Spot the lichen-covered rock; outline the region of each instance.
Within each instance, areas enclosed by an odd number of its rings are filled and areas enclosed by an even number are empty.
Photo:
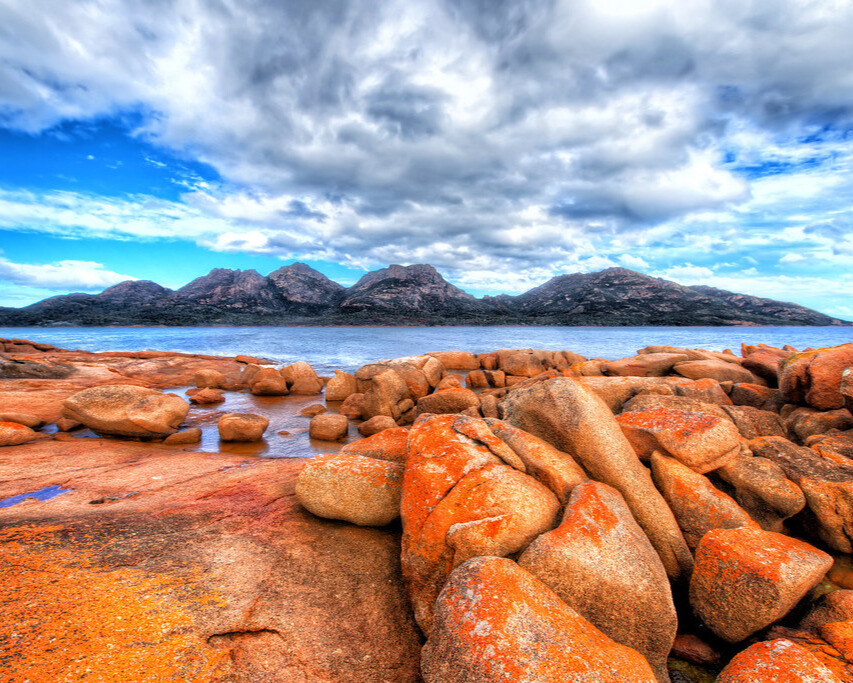
[[[8,422],[20,424],[34,430],[41,428],[45,423],[41,418],[31,414],[25,413],[0,413],[0,422]]]
[[[778,412],[778,409],[782,402],[780,394],[778,390],[763,386],[747,383],[737,383],[733,387],[729,396],[733,404],[737,406],[748,406],[764,410]]]
[[[394,369],[385,369],[372,377],[365,393],[362,409],[362,415],[366,420],[378,415],[384,415],[392,417],[395,421],[400,419],[402,412],[399,405],[410,397],[408,386],[402,377]]]
[[[839,464],[853,467],[853,429],[843,433],[830,434],[813,437],[807,440],[806,444],[821,456]]]
[[[99,434],[137,438],[162,438],[176,432],[189,410],[189,403],[177,396],[138,386],[122,385],[104,385],[86,389],[74,394],[63,402],[62,412],[64,417],[78,421]]]
[[[634,411],[621,414],[616,418],[620,427],[640,458],[648,461],[653,451],[659,451],[676,459],[699,473],[705,473],[718,468],[730,461],[739,454],[740,434],[735,425],[729,420],[707,413],[659,407],[643,411]]]
[[[853,367],[849,367],[842,372],[842,380],[839,388],[845,407],[853,414]]]
[[[408,429],[401,427],[396,427],[383,430],[369,437],[351,442],[343,446],[339,452],[348,454],[357,455],[395,462],[406,463],[407,449]]]
[[[809,437],[824,434],[833,430],[845,431],[853,428],[853,415],[845,408],[825,411],[802,407],[794,410],[789,414],[785,421],[787,427],[801,442],[805,442]],[[780,434],[781,437],[787,434]]]
[[[842,683],[838,677],[806,649],[786,639],[775,640],[757,643],[746,649],[734,657],[717,678],[716,683],[757,683],[765,681],[792,683]]]
[[[363,526],[385,526],[399,517],[403,470],[402,464],[350,454],[322,455],[310,459],[300,473],[296,485],[296,495],[300,503],[313,514],[325,518],[342,520]]]
[[[269,424],[268,418],[252,413],[227,413],[219,418],[217,425],[221,441],[234,442],[253,442],[261,440],[265,431]]]
[[[658,555],[635,520],[621,495],[614,489],[598,482],[587,481],[574,488],[559,527],[537,537],[519,558],[518,564],[546,584],[567,604],[613,640],[636,650],[649,661],[659,681],[668,681],[666,661],[676,635],[677,619],[667,575]]]
[[[841,408],[844,404],[844,399],[841,393],[842,374],[846,368],[853,366],[853,343],[819,349],[795,354],[784,360],[780,366],[779,386],[783,401],[790,403],[805,403],[820,410],[831,410]]]
[[[760,345],[748,349],[744,348],[744,352],[743,367],[753,372],[775,386],[778,380],[779,369],[782,361],[792,355],[791,351],[765,345]]]
[[[654,682],[655,678],[648,664],[638,652],[614,642],[563,602],[545,585],[509,560],[492,557],[480,557],[466,563],[454,571],[436,603],[436,624],[422,652],[422,672],[426,683],[555,683],[565,681],[584,683],[613,683]]]
[[[349,424],[347,417],[343,415],[330,413],[313,416],[309,424],[309,436],[313,439],[325,441],[336,441],[346,438]]]
[[[846,590],[842,589],[833,591],[822,596],[813,606],[809,612],[799,623],[799,628],[813,631],[827,624],[853,620],[853,590]]]
[[[460,413],[469,408],[477,408],[480,404],[480,400],[475,392],[465,388],[451,388],[438,391],[417,400],[417,414],[447,414]]]
[[[596,394],[574,379],[559,377],[510,394],[501,404],[504,420],[515,426],[543,439],[573,457],[592,478],[612,486],[619,491],[660,556],[670,578],[676,579],[692,571],[692,557],[671,510],[653,484],[649,471],[639,460],[612,413]]]
[[[717,635],[730,642],[738,642],[781,618],[810,590],[821,580],[833,562],[831,556],[805,543],[781,534],[748,528],[710,530],[702,539],[696,551],[695,566],[690,583],[690,602],[699,617]]]
[[[360,393],[355,393],[349,395],[343,402],[339,408],[339,414],[345,415],[352,420],[363,418],[364,394]]]
[[[723,388],[721,383],[715,379],[707,378],[682,383],[674,386],[676,395],[696,399],[708,403],[723,405],[731,405],[732,401],[726,392]]]
[[[340,370],[335,370],[335,374],[326,385],[325,392],[325,397],[326,401],[343,401],[356,392],[356,381],[354,375]]]
[[[656,452],[652,454],[651,462],[654,481],[672,510],[691,550],[695,550],[703,536],[711,529],[749,527],[758,528],[757,523],[751,519],[750,515],[730,497],[715,487],[708,478],[696,472],[674,459]]]
[[[734,423],[743,438],[750,439],[762,436],[787,436],[788,432],[786,427],[778,413],[747,406],[721,406],[721,408]]]
[[[0,422],[0,446],[13,446],[31,442],[38,438],[38,434],[30,428],[24,425],[14,422]]]

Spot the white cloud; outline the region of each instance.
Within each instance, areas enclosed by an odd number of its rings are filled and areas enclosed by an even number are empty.
[[[642,270],[648,270],[651,266],[646,260],[640,257],[629,254],[625,254],[618,257],[618,261],[624,266],[631,269]]]
[[[14,263],[0,256],[0,280],[8,281],[19,286],[50,290],[99,291],[123,281],[137,279],[131,276],[118,273],[105,269],[103,264],[91,261],[67,260],[46,264],[32,264]]]

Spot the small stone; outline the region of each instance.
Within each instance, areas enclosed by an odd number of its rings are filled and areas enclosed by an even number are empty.
[[[228,413],[219,418],[218,425],[219,434],[222,441],[237,442],[253,442],[261,440],[269,422],[267,418],[260,415],[249,413]]]
[[[199,428],[189,428],[171,435],[166,438],[163,443],[167,445],[192,444],[196,444],[200,442],[202,437],[202,430]]]
[[[383,431],[397,427],[396,423],[390,416],[379,415],[373,417],[359,425],[358,428],[359,433],[363,436],[368,437]]]
[[[190,403],[199,404],[213,404],[223,402],[225,399],[222,392],[220,390],[211,388],[202,388],[193,394],[190,398]]]
[[[36,440],[39,436],[36,432],[24,425],[13,422],[0,422],[0,446],[13,446],[28,443]]]
[[[317,416],[327,412],[327,408],[321,404],[313,404],[300,410],[299,415],[303,417],[313,417]]]
[[[347,435],[348,429],[348,419],[345,415],[327,413],[327,414],[318,415],[312,418],[309,427],[309,438],[324,441],[336,441],[344,439]]]

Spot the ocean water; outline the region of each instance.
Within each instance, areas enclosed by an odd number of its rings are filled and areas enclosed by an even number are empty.
[[[853,327],[516,327],[321,327],[67,328],[0,328],[0,337],[29,339],[65,348],[99,351],[163,350],[229,356],[244,354],[263,357],[282,363],[304,360],[312,364],[320,374],[330,374],[336,368],[351,372],[367,362],[443,350],[465,350],[479,353],[505,348],[537,348],[572,351],[590,357],[613,359],[629,356],[647,345],[667,345],[718,350],[729,348],[739,354],[741,343],[781,346],[789,344],[797,348],[829,346],[853,342]]]

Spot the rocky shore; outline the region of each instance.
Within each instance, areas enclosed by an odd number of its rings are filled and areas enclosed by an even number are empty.
[[[633,357],[609,361],[547,350],[447,351],[382,361],[322,378],[304,361],[280,367],[256,357],[227,358],[162,352],[94,353],[65,350],[31,341],[0,339],[0,604],[0,680],[365,681],[448,683],[507,681],[852,681],[853,661],[853,344],[815,350],[744,345],[739,353],[648,346]]]

